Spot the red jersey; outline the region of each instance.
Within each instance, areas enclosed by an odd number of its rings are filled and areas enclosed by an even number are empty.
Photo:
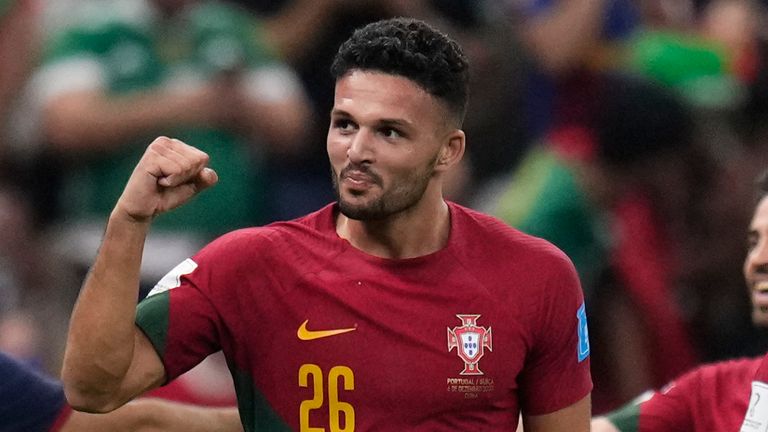
[[[768,431],[768,354],[759,362],[759,366],[752,376],[751,385],[751,394],[747,404],[742,411],[743,420],[740,432],[764,432]]]
[[[639,403],[632,403],[608,415],[608,417],[621,432],[700,432],[735,431],[741,423],[749,400],[750,383],[760,363],[760,358],[727,361],[705,365],[688,372],[666,386],[660,391],[651,393],[650,398],[645,398]]]
[[[169,380],[175,378],[213,352],[222,349],[233,373],[242,421],[247,431],[264,430],[514,430],[521,409],[533,416],[558,411],[584,398],[591,390],[586,322],[583,299],[577,276],[569,258],[549,243],[514,230],[496,219],[450,203],[451,231],[447,246],[433,254],[409,259],[386,259],[368,255],[338,236],[335,229],[336,205],[331,205],[298,220],[232,232],[218,239],[170,272],[138,307],[137,322],[160,353]]]

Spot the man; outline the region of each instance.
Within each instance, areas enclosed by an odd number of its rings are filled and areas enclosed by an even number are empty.
[[[703,432],[737,430],[745,414],[754,415],[754,403],[750,402],[750,385],[761,363],[760,358],[727,361],[701,366],[683,375],[660,390],[643,396],[622,408],[592,421],[592,432],[645,432],[682,431]],[[766,295],[768,276],[768,175],[764,174],[758,182],[759,201],[755,209],[748,233],[748,250],[743,269],[745,279],[753,306],[752,319],[755,324],[761,326],[768,325],[768,299]],[[764,430],[760,429],[742,429],[743,431]]]
[[[158,431],[201,432],[213,430],[220,431],[243,431],[239,422],[236,408],[205,408],[150,398],[138,399],[108,414],[90,414],[73,411],[66,403],[61,384],[53,379],[43,376],[24,364],[0,352],[0,380],[3,384],[0,388],[0,432],[41,432],[45,431],[74,432],[99,432],[103,431],[120,432],[147,432]]]
[[[766,403],[766,396],[768,396],[768,354],[761,361],[753,378],[751,385],[752,392],[751,393],[742,425],[740,431],[743,432],[758,432],[765,431],[768,426],[768,406]]]
[[[140,393],[174,378],[214,351],[222,349],[233,372],[241,418],[246,430],[515,430],[520,411],[527,431],[588,431],[590,403],[589,349],[583,298],[574,268],[565,255],[545,241],[522,234],[499,221],[443,200],[441,186],[444,175],[462,159],[466,137],[460,128],[466,106],[468,65],[458,44],[421,21],[401,18],[373,23],[355,32],[341,47],[334,61],[335,97],[326,144],[338,201],[301,219],[227,233],[172,270],[134,311],[142,246],[153,217],[178,206],[218,180],[204,153],[180,141],[162,137],[150,144],[111,214],[100,250],[73,313],[63,374],[68,400],[78,409],[97,412],[113,410]]]
[[[225,2],[214,0],[99,0],[78,2],[67,9],[57,21],[69,23],[49,36],[41,66],[32,79],[29,105],[33,112],[19,114],[23,121],[39,120],[28,128],[43,135],[40,140],[65,161],[60,191],[56,196],[59,207],[60,236],[55,239],[62,258],[78,268],[87,266],[95,254],[104,222],[150,137],[167,134],[192,143],[212,156],[213,168],[223,167],[220,193],[205,195],[179,210],[172,218],[158,218],[145,250],[144,282],[148,288],[172,266],[215,237],[238,226],[270,222],[271,196],[266,193],[269,180],[267,159],[295,155],[303,145],[310,109],[300,82],[293,71],[273,55],[260,34],[260,23],[251,15]]]

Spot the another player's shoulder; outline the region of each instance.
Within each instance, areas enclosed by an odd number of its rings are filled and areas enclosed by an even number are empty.
[[[687,372],[673,381],[669,386],[673,387],[678,386],[686,388],[693,384],[698,387],[715,388],[726,388],[733,387],[748,386],[754,376],[760,365],[762,358],[740,358],[712,363],[703,364]]]
[[[517,259],[525,259],[561,261],[565,263],[570,263],[569,258],[558,248],[547,240],[527,234],[509,225],[496,217],[450,202],[452,216],[455,220],[454,226],[458,231],[455,240],[465,243],[461,246],[473,249],[478,248],[487,250],[506,259],[513,257]]]

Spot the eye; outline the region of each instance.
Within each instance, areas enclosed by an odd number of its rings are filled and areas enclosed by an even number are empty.
[[[339,129],[342,133],[347,132],[351,132],[355,130],[356,126],[350,119],[341,118],[333,121],[333,126],[335,129]]]
[[[757,245],[759,241],[759,236],[753,234],[749,234],[747,238],[747,249],[748,251],[752,251]]]
[[[390,139],[398,139],[403,137],[404,135],[398,130],[394,128],[389,127],[385,127],[385,128],[380,129],[380,132],[385,138]]]

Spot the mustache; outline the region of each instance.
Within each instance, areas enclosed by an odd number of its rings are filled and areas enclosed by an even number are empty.
[[[366,165],[362,165],[358,164],[350,163],[342,169],[339,175],[339,179],[342,179],[350,175],[353,171],[361,174],[369,178],[373,182],[377,184],[381,184],[382,180],[380,176]]]

